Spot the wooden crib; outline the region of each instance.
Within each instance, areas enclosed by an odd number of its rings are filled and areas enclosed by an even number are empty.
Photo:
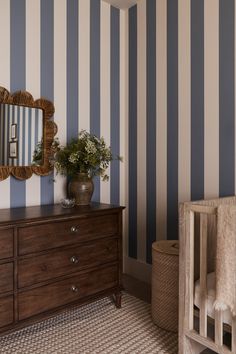
[[[179,210],[180,256],[180,272],[179,277],[180,281],[179,292],[179,354],[194,354],[201,353],[206,347],[217,353],[228,354],[236,353],[236,319],[232,317],[230,325],[223,323],[223,315],[222,311],[214,311],[214,318],[208,316],[207,299],[207,285],[208,273],[213,272],[215,268],[216,242],[217,226],[217,207],[221,204],[225,204],[236,205],[236,196],[233,197],[221,198],[213,200],[208,200],[184,203],[180,205]],[[198,309],[194,303],[195,282],[199,277],[200,301]],[[230,338],[230,344],[225,345],[225,337]]]

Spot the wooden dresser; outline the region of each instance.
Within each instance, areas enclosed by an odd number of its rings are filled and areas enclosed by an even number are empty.
[[[117,308],[121,305],[122,244],[122,207],[96,203],[92,203],[90,206],[78,207],[71,209],[64,209],[59,205],[10,209],[0,210],[0,333],[22,327],[31,323],[47,317],[63,309],[96,299],[103,296],[113,295]]]

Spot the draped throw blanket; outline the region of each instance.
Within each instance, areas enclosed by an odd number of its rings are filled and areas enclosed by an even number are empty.
[[[219,205],[217,213],[217,236],[216,259],[216,300],[214,306],[216,310],[223,310],[230,309],[234,317],[236,314],[236,206],[228,205]]]

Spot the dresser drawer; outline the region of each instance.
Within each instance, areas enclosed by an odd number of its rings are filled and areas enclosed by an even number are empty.
[[[13,263],[8,263],[0,265],[0,293],[2,293],[9,292],[13,290]]]
[[[13,257],[13,229],[0,229],[0,259],[3,259]]]
[[[9,297],[0,298],[0,327],[3,327],[12,323],[13,323],[13,296],[7,296]]]
[[[61,281],[45,286],[24,292],[19,294],[19,319],[21,320],[46,311],[61,306],[68,304],[81,299],[85,297],[116,286],[118,283],[117,276],[118,270],[116,265],[85,274],[81,275],[76,275],[65,280]]]
[[[18,261],[18,286],[19,288],[43,281],[58,277],[78,271],[87,267],[90,267],[117,260],[118,254],[118,250],[117,239],[102,239],[68,249],[53,251],[44,255],[32,257]]]
[[[118,219],[117,214],[108,215],[81,219],[76,219],[67,221],[51,222],[44,224],[19,228],[18,233],[19,251],[19,255],[23,255],[67,245],[73,244],[81,241],[85,241],[117,234],[118,232]]]

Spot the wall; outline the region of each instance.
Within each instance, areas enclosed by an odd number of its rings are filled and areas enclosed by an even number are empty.
[[[178,202],[235,194],[235,10],[234,0],[141,0],[137,5],[129,9],[129,174],[128,194],[129,198],[129,258],[126,262],[131,270],[139,277],[150,277],[150,267],[146,264],[151,262],[151,243],[156,240],[178,238]]]
[[[123,42],[125,37],[122,24],[125,20],[125,13],[100,0],[0,0],[0,30],[4,35],[1,42],[0,61],[0,85],[13,92],[20,89],[28,90],[35,98],[44,97],[54,102],[56,111],[54,118],[58,128],[58,136],[62,144],[76,136],[81,129],[86,129],[98,135],[104,136],[114,153],[124,155],[123,146],[123,116],[122,111],[124,96],[120,82],[123,68]],[[0,183],[0,208],[47,204],[58,202],[65,194],[65,180],[57,175],[55,184],[52,176],[44,177],[34,176],[26,181],[19,181],[11,177]],[[125,165],[120,166],[117,161],[112,163],[109,173],[111,177],[108,183],[96,182],[94,200],[107,202],[118,203],[123,200],[124,190],[121,181]]]

